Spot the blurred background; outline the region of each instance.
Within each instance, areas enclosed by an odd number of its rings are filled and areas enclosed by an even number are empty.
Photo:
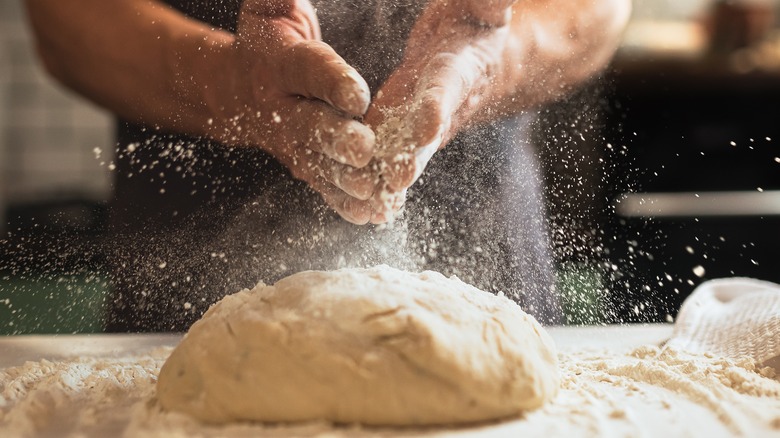
[[[731,276],[747,276],[780,282],[780,81],[780,30],[776,18],[780,4],[777,0],[635,0],[633,18],[614,63],[602,77],[565,102],[544,109],[535,128],[537,144],[545,166],[552,235],[558,271],[558,285],[570,324],[672,321],[682,300],[704,279]],[[103,271],[99,251],[92,251],[105,229],[105,204],[111,195],[114,126],[110,115],[50,80],[37,59],[21,0],[0,1],[0,334],[99,332],[103,305],[109,286]]]

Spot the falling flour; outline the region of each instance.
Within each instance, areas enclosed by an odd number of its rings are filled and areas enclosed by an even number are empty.
[[[422,174],[428,162],[436,151],[442,146],[445,125],[438,126],[436,134],[425,144],[419,144],[416,136],[420,135],[421,123],[426,124],[431,122],[430,118],[420,116],[426,115],[426,102],[431,102],[427,85],[424,81],[419,84],[417,89],[407,104],[396,107],[380,107],[383,117],[382,122],[374,128],[377,140],[374,153],[379,174],[387,178],[387,175],[413,170],[411,181],[416,181]],[[380,188],[380,198],[386,207],[392,204],[394,197],[398,195],[392,192],[384,182]]]

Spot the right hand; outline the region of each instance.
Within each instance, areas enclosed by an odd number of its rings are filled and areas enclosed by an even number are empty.
[[[475,125],[482,114],[487,113],[493,103],[491,97],[499,95],[504,88],[513,88],[500,76],[504,52],[509,38],[512,7],[516,0],[430,0],[410,32],[402,62],[381,87],[365,118],[366,124],[374,128],[378,136],[376,154],[385,193],[393,197],[394,205],[384,209],[391,214],[402,204],[406,192],[421,175],[432,156],[462,129]]]
[[[364,224],[372,219],[372,197],[379,179],[376,171],[367,166],[373,155],[375,138],[372,130],[355,119],[365,114],[370,102],[370,92],[365,80],[329,46],[322,42],[315,12],[308,0],[248,0],[243,3],[236,38],[222,74],[211,89],[208,104],[218,115],[213,122],[212,136],[228,144],[258,146],[268,152],[288,168],[294,177],[304,181],[321,195],[326,202],[345,219],[355,224]]]

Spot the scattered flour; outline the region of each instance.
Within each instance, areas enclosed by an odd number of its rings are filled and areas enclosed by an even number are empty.
[[[433,155],[442,145],[445,126],[441,126],[428,144],[418,144],[415,135],[419,135],[420,123],[430,123],[429,119],[420,117],[425,111],[424,104],[428,96],[426,91],[421,92],[418,90],[408,104],[393,108],[382,108],[383,120],[375,129],[377,140],[375,154],[379,174],[386,178],[390,175],[399,173],[412,172],[411,181],[417,181]],[[387,209],[394,200],[394,193],[389,190],[387,184],[382,184],[380,198]]]
[[[54,362],[46,360],[28,363],[0,371],[0,437],[53,436],[93,436],[120,435],[130,420],[130,413],[134,405],[153,396],[158,373],[165,359],[170,353],[170,348],[158,348],[143,356],[118,358],[82,358]]]
[[[340,427],[319,423],[290,426],[238,423],[225,426],[204,426],[184,415],[162,411],[154,395],[156,377],[170,349],[159,349],[138,357],[77,359],[58,362],[32,362],[0,372],[0,435],[7,437],[45,436],[123,436],[136,437],[297,436],[339,437],[364,436],[513,436],[586,436],[600,437],[623,436],[738,436],[761,437],[780,436],[780,383],[769,369],[758,369],[749,361],[736,361],[647,346],[622,354],[608,352],[564,353],[560,355],[562,383],[558,397],[543,407],[520,418],[476,427],[449,429],[369,429],[357,427]]]

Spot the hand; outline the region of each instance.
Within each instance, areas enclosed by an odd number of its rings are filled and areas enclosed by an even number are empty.
[[[413,27],[407,45],[403,62],[380,89],[365,118],[366,123],[375,130],[377,141],[375,155],[387,192],[401,194],[416,181],[435,152],[446,144],[457,132],[475,121],[475,113],[485,110],[497,74],[501,67],[502,55],[507,44],[513,0],[432,0]],[[392,210],[387,205],[383,211]]]
[[[325,43],[321,42],[318,24],[313,8],[307,0],[246,0],[242,6],[237,34],[228,60],[210,95],[210,106],[218,109],[212,135],[233,145],[247,144],[259,146],[271,154],[289,169],[293,176],[304,181],[321,194],[324,200],[346,220],[360,224],[368,222],[372,214],[371,198],[378,176],[371,168],[365,167],[374,154],[374,135],[372,130],[354,119],[365,114],[370,101],[370,92],[364,79]]]

